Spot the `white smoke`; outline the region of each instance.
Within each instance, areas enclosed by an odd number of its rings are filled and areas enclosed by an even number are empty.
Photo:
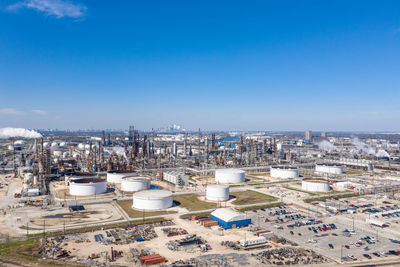
[[[123,156],[126,160],[127,158],[124,147],[116,146],[114,147],[113,147],[112,151],[119,156]],[[104,151],[109,152],[107,153],[112,154],[108,149],[104,149]]]
[[[390,155],[385,150],[381,149],[380,148],[376,154],[376,157],[380,157],[381,158],[385,157],[386,158],[390,158]]]
[[[326,140],[324,140],[319,143],[318,144],[319,149],[323,151],[331,152],[332,151],[337,150],[336,148],[333,144]]]
[[[352,150],[353,153],[360,154],[364,153],[365,154],[372,155],[378,157],[385,157],[389,158],[390,156],[385,150],[381,149],[380,149],[377,151],[372,147],[365,143],[361,141],[357,138],[357,137],[353,139],[352,142],[356,149],[356,151]]]
[[[357,137],[353,139],[352,142],[357,151],[354,151],[358,154],[362,153],[371,155],[375,155],[376,151],[373,148],[361,141],[357,138]]]
[[[15,128],[7,127],[5,128],[0,128],[0,139],[14,138],[15,137],[27,138],[31,139],[32,138],[39,138],[43,136],[39,133],[33,130],[29,130],[22,128]]]

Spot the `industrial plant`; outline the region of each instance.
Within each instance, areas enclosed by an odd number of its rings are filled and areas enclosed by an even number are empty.
[[[364,134],[317,132],[229,132],[189,131],[182,127],[145,131],[131,126],[125,131],[57,131],[10,129],[0,138],[0,203],[2,228],[0,238],[3,244],[23,244],[31,259],[44,266],[63,264],[67,266],[234,266],[316,265],[320,266],[380,264],[392,265],[400,261],[400,228],[397,218],[400,214],[400,134]],[[0,254],[0,260],[16,261]],[[13,249],[11,254],[24,253]]]

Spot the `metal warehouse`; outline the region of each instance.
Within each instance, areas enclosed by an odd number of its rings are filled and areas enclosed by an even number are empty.
[[[247,226],[252,223],[251,222],[251,218],[247,218],[246,214],[238,212],[238,211],[232,208],[219,208],[212,212],[210,216],[213,220],[217,221],[220,226],[226,229],[234,228],[238,227]]]

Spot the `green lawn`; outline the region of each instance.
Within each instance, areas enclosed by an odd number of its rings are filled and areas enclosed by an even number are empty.
[[[210,212],[201,212],[199,213],[189,213],[181,215],[180,218],[184,219],[189,218],[193,215],[200,216],[208,216],[212,213]]]
[[[307,203],[310,203],[316,201],[321,201],[329,199],[337,198],[338,199],[343,198],[347,198],[354,197],[360,195],[357,193],[347,193],[349,194],[337,195],[329,196],[325,196],[314,198],[304,199],[303,201]]]
[[[239,211],[242,212],[249,210],[265,208],[277,207],[278,206],[283,205],[282,201],[277,203],[273,203],[264,205],[256,205],[243,208],[236,209]]]
[[[117,201],[117,203],[126,213],[130,218],[140,218],[144,216],[147,217],[163,215],[167,214],[176,213],[176,211],[163,211],[165,210],[159,211],[148,211],[142,212],[144,211],[134,210],[132,207],[132,200],[120,200],[122,201]]]
[[[35,239],[26,240],[6,243],[0,245],[0,259],[4,259],[6,261],[10,261],[16,265],[27,266],[63,266],[67,267],[78,266],[85,266],[77,264],[68,263],[52,260],[42,260],[39,254],[40,242]]]
[[[233,192],[229,194],[237,198],[232,203],[232,204],[236,205],[257,204],[255,203],[271,202],[277,200],[277,198],[269,195],[254,191],[250,190],[245,190],[247,191],[243,191]]]
[[[151,223],[165,221],[165,218],[161,217],[160,217],[148,219],[143,220],[139,220],[127,222],[108,224],[104,225],[90,226],[82,228],[70,229],[67,228],[65,233],[67,234],[77,233],[81,233],[103,229],[109,229],[121,227],[126,227],[135,225]],[[46,237],[53,236],[63,235],[64,233],[63,231],[55,231],[53,232],[46,232]],[[41,237],[43,236],[43,232],[39,232],[41,233],[29,234],[28,237],[33,238]]]
[[[204,210],[209,209],[213,209],[217,207],[217,203],[207,202],[199,200],[197,194],[184,194],[182,195],[175,195],[174,197],[174,201],[182,207],[187,209],[190,211]]]

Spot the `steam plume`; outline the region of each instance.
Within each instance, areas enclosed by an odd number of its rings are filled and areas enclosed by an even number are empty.
[[[39,138],[43,136],[39,133],[33,130],[29,130],[22,128],[15,128],[8,127],[4,128],[0,128],[0,138],[4,139],[16,137],[27,138]]]

